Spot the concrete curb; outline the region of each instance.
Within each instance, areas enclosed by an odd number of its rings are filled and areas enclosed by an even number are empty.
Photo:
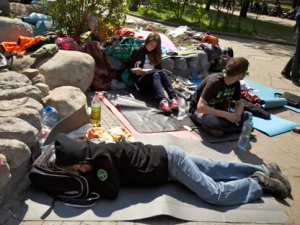
[[[283,45],[292,46],[296,47],[296,43],[290,43],[281,41],[271,40],[263,38],[253,36],[249,36],[238,34],[229,33],[217,31],[213,31],[214,33],[214,34],[227,36],[232,37],[238,37],[243,39],[259,41],[270,43]],[[180,24],[173,23],[155,19],[148,17],[137,15],[133,13],[126,13],[129,15],[154,22],[156,22],[165,25],[176,27],[178,27]],[[202,32],[206,32],[204,31],[199,29],[191,26],[188,26],[192,29],[196,31]]]

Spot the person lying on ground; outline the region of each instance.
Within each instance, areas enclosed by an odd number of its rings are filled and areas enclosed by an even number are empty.
[[[128,65],[131,73],[131,77],[134,83],[136,88],[143,93],[149,95],[153,95],[160,101],[159,106],[163,112],[171,112],[172,110],[179,111],[178,99],[166,72],[162,70],[161,63],[162,58],[161,43],[161,39],[159,34],[155,32],[151,32],[146,38],[145,43],[136,48],[131,54],[131,56]],[[151,70],[153,69],[157,69],[157,72],[146,73],[145,70]],[[169,101],[166,97],[164,93],[163,88],[165,89],[169,97]]]
[[[216,73],[206,77],[197,88],[196,92],[193,94],[189,111],[192,115],[192,119],[196,124],[200,124],[204,130],[214,136],[223,136],[223,134],[230,134],[236,132],[240,132],[243,125],[244,121],[248,119],[251,114],[250,112],[244,111],[244,106],[242,101],[240,81],[246,76],[249,64],[248,60],[242,57],[230,58],[225,67],[225,71],[221,73]],[[234,109],[230,106],[234,101]]]
[[[121,186],[130,187],[146,187],[162,185],[170,181],[178,181],[195,193],[203,201],[213,204],[226,206],[247,203],[262,197],[265,192],[281,199],[285,199],[291,191],[290,183],[282,173],[279,167],[276,163],[271,163],[267,165],[254,165],[240,162],[208,159],[185,154],[183,150],[176,146],[170,145],[156,145],[144,144],[140,142],[127,143],[123,142],[109,143],[93,143],[90,139],[86,142],[72,139],[63,134],[58,134],[55,142],[56,166],[59,169],[71,173],[80,174],[86,178],[92,191],[98,193],[102,198],[109,199],[115,199],[118,195]]]

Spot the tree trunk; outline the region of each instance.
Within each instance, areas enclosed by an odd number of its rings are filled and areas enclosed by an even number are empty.
[[[249,8],[250,1],[245,1],[242,6],[240,13],[240,17],[247,17],[248,8]]]
[[[206,3],[205,10],[208,11],[210,10],[210,3]]]

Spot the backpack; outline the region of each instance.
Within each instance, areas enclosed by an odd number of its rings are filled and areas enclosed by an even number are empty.
[[[232,47],[225,47],[220,50],[222,50],[222,54],[230,56],[232,59],[234,57],[234,53]]]
[[[112,78],[112,72],[107,61],[104,48],[102,47],[100,42],[96,41],[90,41],[92,42],[87,42],[85,45],[84,51],[88,54],[93,57],[95,61],[95,65],[94,74],[92,82],[90,86],[90,89],[95,91],[104,90],[110,89],[110,86]]]
[[[106,56],[107,55],[110,55],[124,62],[125,62],[129,61],[132,51],[135,49],[137,44],[136,43],[133,37],[127,37],[129,38],[124,38],[115,45],[107,47],[105,51]]]
[[[80,175],[67,173],[63,171],[55,169],[55,146],[53,141],[46,149],[37,159],[33,164],[29,170],[28,177],[31,183],[36,187],[45,192],[53,198],[52,203],[50,207],[41,217],[41,219],[45,219],[49,215],[53,209],[55,200],[58,200],[67,206],[71,206],[75,207],[84,208],[92,206],[96,203],[100,196],[96,193],[90,191],[88,182],[86,178]]]
[[[212,64],[211,62],[210,69],[211,71],[216,72],[222,72],[224,70],[227,63],[230,58],[230,57],[226,55],[222,55],[218,60],[215,60]]]
[[[296,108],[300,108],[300,96],[298,96],[294,94],[287,92],[283,92],[282,94],[280,93],[274,93],[274,97],[285,98],[287,100],[287,104],[288,106],[292,106]]]
[[[208,57],[209,62],[214,63],[212,62],[217,62],[220,58],[222,54],[222,52],[219,46],[220,45],[215,45],[207,43],[206,43],[199,44],[201,45],[197,47],[197,50],[204,50],[205,54],[206,52]]]

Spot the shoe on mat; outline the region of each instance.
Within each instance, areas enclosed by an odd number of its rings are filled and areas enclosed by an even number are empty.
[[[292,129],[293,131],[294,132],[300,134],[300,127],[296,127]]]
[[[163,99],[160,103],[159,105],[161,110],[164,112],[171,112],[172,111],[167,100],[165,99]]]
[[[224,132],[223,131],[211,128],[203,124],[202,125],[203,130],[204,130],[213,136],[218,137],[220,137],[224,135]]]
[[[179,110],[179,106],[178,99],[177,97],[174,98],[170,100],[171,107],[169,107],[173,110],[177,110],[178,111]]]
[[[288,194],[288,193],[287,189],[282,182],[276,179],[271,178],[266,174],[260,171],[257,171],[253,173],[254,174],[250,177],[257,181],[262,188],[264,192],[272,195],[281,199],[283,199],[287,198]]]
[[[283,72],[281,72],[281,75],[287,79],[289,79],[290,81],[291,77],[291,76],[287,74],[286,74]]]
[[[293,79],[292,82],[293,84],[299,87],[300,87],[300,83],[299,79]]]
[[[266,165],[267,169],[268,168],[270,175],[271,178],[276,179],[282,182],[286,188],[288,192],[288,195],[292,194],[291,193],[291,185],[289,181],[286,176],[283,175],[280,168],[279,167],[277,163],[273,162]]]

